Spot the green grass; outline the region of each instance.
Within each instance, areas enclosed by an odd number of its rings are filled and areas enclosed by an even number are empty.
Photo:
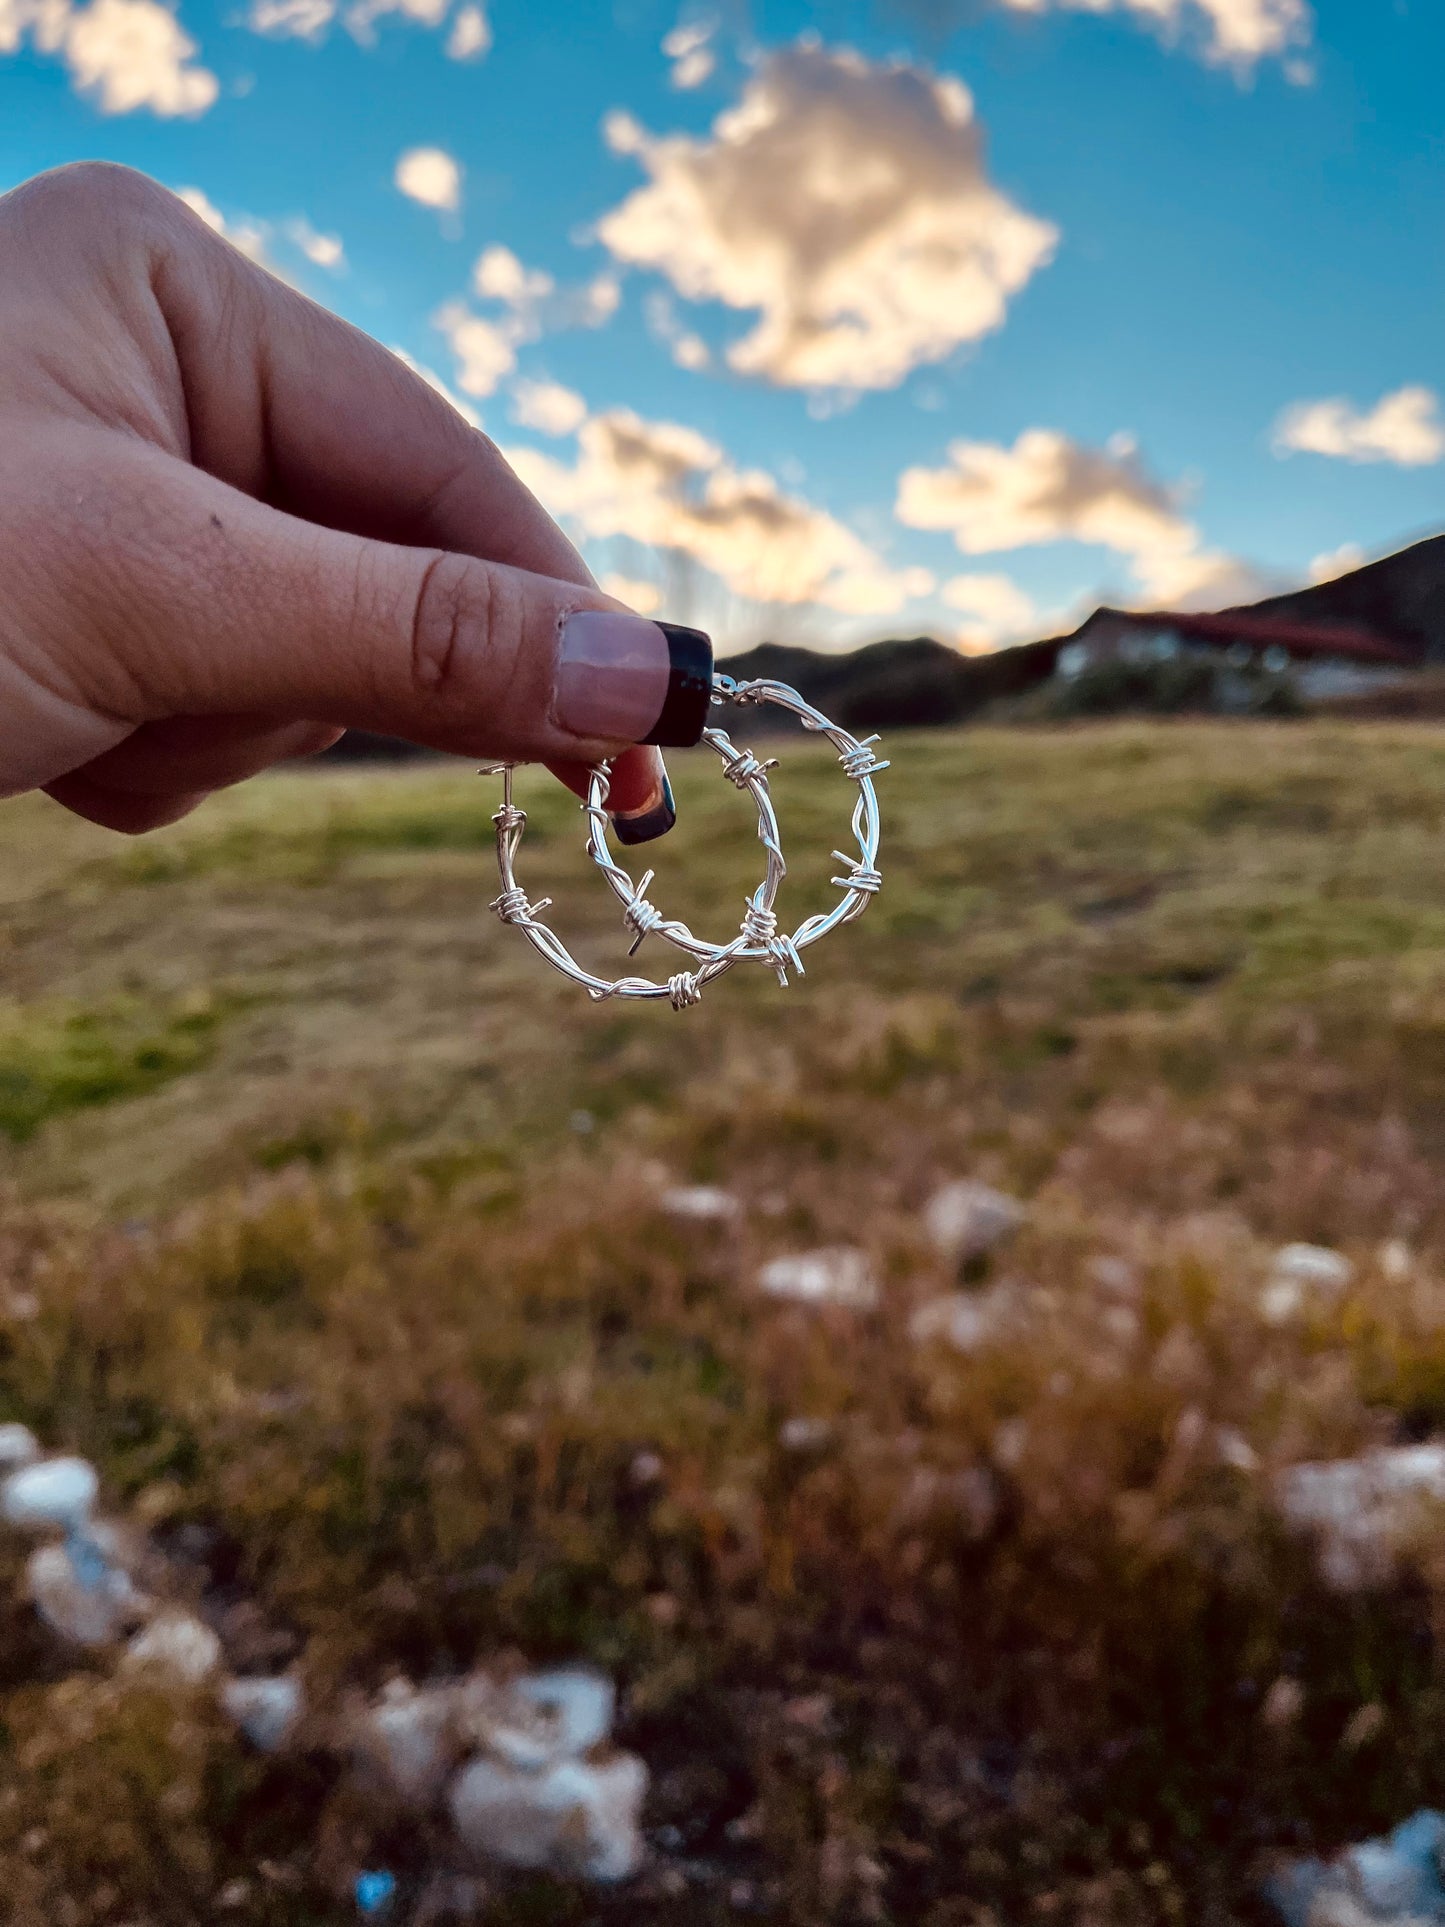
[[[156,1008],[122,995],[93,1008],[46,1004],[0,1010],[0,1132],[18,1144],[28,1141],[45,1122],[68,1112],[140,1096],[197,1067],[209,1052],[222,1010],[209,995],[185,1000],[170,1008]]]
[[[490,915],[493,786],[460,769],[276,776],[136,845],[105,837],[32,800],[8,805],[0,877],[10,939],[0,953],[0,1412],[97,1458],[113,1500],[196,1553],[196,1579],[253,1602],[321,1697],[502,1652],[594,1657],[624,1685],[623,1736],[654,1768],[650,1826],[682,1830],[685,1893],[651,1882],[609,1900],[539,1883],[497,1889],[489,1922],[723,1922],[741,1881],[759,1917],[790,1923],[1253,1922],[1267,1854],[1355,1838],[1445,1795],[1437,1647],[1445,1572],[1428,1549],[1384,1595],[1335,1599],[1275,1520],[1268,1489],[1282,1465],[1445,1424],[1445,839],[1445,734],[1426,728],[1134,725],[890,741],[881,898],[783,994],[762,974],[721,979],[692,1013],[588,1005]],[[258,1764],[201,1704],[164,1709],[92,1672],[67,1681],[20,1605],[0,1606],[0,1875],[25,1921],[209,1920],[228,1881],[252,1883],[227,1919],[340,1924],[357,1866],[419,1862],[428,1840],[361,1802],[331,1761]],[[1017,1333],[969,1358],[906,1338],[913,1308],[957,1285],[918,1228],[932,1186],[975,1172],[1031,1201],[1029,1227],[964,1288],[1013,1284],[1027,1315]],[[703,755],[675,759],[681,820],[650,896],[709,932],[733,925],[759,868],[748,810]],[[570,799],[529,775],[522,878],[583,956],[620,968],[618,906],[587,870]],[[850,792],[819,746],[788,743],[777,779],[793,917],[827,903]],[[767,1256],[835,1240],[864,1246],[883,1284],[878,1312],[805,1314],[759,1297],[752,1281]],[[1269,1250],[1289,1238],[1339,1244],[1360,1274],[1338,1307],[1276,1331],[1255,1310]],[[727,1182],[747,1207],[728,1228],[680,1228],[657,1205],[667,1180]],[[1282,1675],[1305,1689],[1298,1722],[1272,1729],[1259,1710]],[[795,1416],[829,1421],[816,1451],[789,1452],[779,1428]],[[1122,1316],[1094,1267],[1124,1259],[1138,1286]],[[1243,1473],[1212,1449],[1221,1425],[1246,1438],[1260,1469]],[[1378,1736],[1354,1749],[1342,1737],[1362,1705],[1383,1709]],[[1381,1265],[1385,1240],[1408,1242],[1408,1276]],[[640,1451],[663,1461],[656,1485],[631,1477]]]

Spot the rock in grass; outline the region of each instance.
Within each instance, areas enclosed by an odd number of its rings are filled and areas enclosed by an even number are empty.
[[[1018,1327],[1023,1312],[1016,1287],[1002,1283],[987,1291],[949,1293],[925,1302],[916,1309],[909,1321],[909,1334],[918,1344],[942,1340],[960,1352],[971,1353],[987,1348]]]
[[[187,1685],[200,1685],[218,1669],[222,1655],[220,1641],[214,1632],[193,1614],[173,1609],[160,1612],[128,1642],[122,1661],[125,1670],[135,1672],[148,1670]]]
[[[1391,1927],[1426,1927],[1445,1922],[1445,1889],[1440,1874],[1441,1854],[1445,1847],[1445,1815],[1427,1809],[1418,1812],[1387,1835],[1354,1846],[1330,1862],[1308,1859],[1284,1863],[1266,1884],[1265,1893],[1289,1927]]]
[[[25,1426],[17,1422],[0,1423],[0,1471],[11,1471],[27,1465],[39,1457],[41,1448],[33,1433]]]
[[[0,1512],[9,1523],[26,1530],[69,1529],[81,1525],[89,1516],[98,1492],[98,1474],[89,1462],[77,1457],[58,1457],[32,1463],[10,1474],[0,1488]]]
[[[300,1682],[293,1674],[273,1676],[234,1677],[225,1682],[220,1697],[223,1710],[259,1752],[270,1754],[280,1751],[294,1733],[304,1713],[304,1696]]]
[[[458,1685],[417,1688],[404,1679],[391,1680],[373,1704],[353,1714],[346,1724],[352,1755],[362,1774],[406,1808],[419,1812],[427,1811],[438,1799],[457,1750],[454,1734]]]
[[[563,1760],[581,1758],[607,1739],[615,1712],[616,1692],[611,1680],[589,1668],[571,1667],[530,1674],[499,1686],[478,1675],[463,1688],[463,1729],[467,1738],[509,1766],[535,1773]]]
[[[718,1186],[699,1184],[672,1188],[663,1193],[660,1202],[663,1210],[674,1217],[701,1222],[724,1222],[736,1217],[742,1208],[737,1196]]]
[[[70,1534],[64,1542],[40,1547],[31,1556],[26,1569],[27,1592],[40,1619],[65,1643],[88,1647],[104,1646],[117,1639],[148,1605],[114,1555],[114,1548],[100,1527]]]
[[[1270,1274],[1260,1298],[1261,1315],[1268,1324],[1282,1325],[1320,1302],[1330,1302],[1348,1288],[1356,1272],[1350,1260],[1331,1248],[1298,1242],[1282,1247],[1273,1257]]]
[[[960,1180],[947,1184],[933,1194],[924,1209],[924,1222],[934,1243],[944,1256],[958,1263],[985,1256],[1024,1224],[1028,1212],[1019,1201],[985,1184],[970,1180]]]
[[[538,1773],[523,1772],[501,1760],[481,1757],[464,1767],[451,1786],[447,1804],[458,1842],[476,1859],[597,1882],[623,1881],[639,1868],[643,1851],[638,1822],[648,1778],[644,1764],[632,1755],[617,1753],[599,1761],[562,1760]]]
[[[1355,1592],[1389,1582],[1403,1553],[1429,1528],[1432,1516],[1445,1504],[1445,1440],[1376,1450],[1345,1460],[1300,1463],[1286,1470],[1277,1481],[1276,1496],[1283,1517],[1291,1525],[1316,1537],[1321,1577],[1339,1592]]]
[[[867,1253],[852,1247],[834,1246],[796,1255],[780,1256],[764,1265],[758,1276],[759,1288],[768,1295],[809,1305],[834,1305],[857,1310],[871,1309],[878,1302],[878,1288]]]

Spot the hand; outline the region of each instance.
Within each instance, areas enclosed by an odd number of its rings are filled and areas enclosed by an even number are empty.
[[[488,442],[392,354],[250,263],[163,188],[126,169],[88,163],[42,176],[0,199],[0,796],[38,787],[78,814],[117,830],[140,831],[180,818],[209,792],[329,743],[351,725],[486,759],[544,761],[580,792],[588,763],[615,755],[612,805],[623,836],[638,842],[671,826],[671,797],[658,751],[627,744],[696,741],[705,719],[712,653],[705,637],[630,614],[599,592],[580,557]]]

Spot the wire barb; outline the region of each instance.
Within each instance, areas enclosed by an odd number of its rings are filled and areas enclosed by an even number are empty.
[[[800,977],[806,974],[798,949],[792,937],[778,932],[776,913],[750,897],[746,902],[741,931],[747,943],[763,951],[763,962],[776,973],[780,987],[788,987],[788,969],[795,969]]]
[[[777,767],[777,759],[758,760],[750,749],[734,747],[730,755],[724,755],[723,774],[740,790],[748,787],[754,779],[763,776],[767,770]]]
[[[548,896],[534,905],[530,902],[524,889],[519,885],[513,885],[501,893],[489,906],[504,924],[523,926],[534,921],[539,914],[550,906],[553,900]]]
[[[635,955],[645,938],[665,921],[663,913],[647,900],[645,894],[656,873],[648,869],[639,884],[635,898],[623,906],[623,924],[636,933],[628,951],[629,957]]]
[[[840,752],[839,760],[846,774],[856,782],[890,768],[890,763],[876,759],[871,746],[881,740],[874,734],[853,746]]]
[[[869,895],[876,895],[882,887],[882,878],[878,869],[870,867],[838,850],[833,850],[832,856],[847,869],[848,875],[829,879],[836,888],[857,890]]]
[[[701,999],[701,985],[698,975],[684,971],[676,974],[668,980],[668,993],[673,1011],[679,1011],[697,1005]]]

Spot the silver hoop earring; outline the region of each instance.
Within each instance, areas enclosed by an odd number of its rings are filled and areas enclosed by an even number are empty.
[[[779,706],[799,719],[806,731],[828,736],[844,772],[859,787],[850,825],[859,855],[833,851],[845,873],[830,880],[844,895],[831,909],[806,918],[790,935],[779,932],[774,902],[788,871],[766,774],[776,759],[760,762],[749,749],[738,749],[724,730],[708,727],[701,738],[722,758],[724,777],[753,796],[758,812],[758,835],[767,856],[765,877],[747,899],[739,934],[723,945],[698,938],[684,922],[666,917],[645,896],[655,873],[649,870],[637,884],[612,854],[607,838],[610,774],[606,764],[592,770],[584,810],[588,820],[587,851],[622,904],[624,926],[634,934],[629,955],[653,932],[692,958],[699,968],[677,972],[663,984],[641,977],[600,978],[582,968],[540,916],[552,899],[532,904],[517,881],[515,863],[527,816],[513,801],[511,765],[501,765],[483,773],[503,774],[504,800],[494,817],[502,892],[491,906],[503,921],[519,929],[554,968],[581,985],[595,1002],[610,998],[668,1000],[676,1010],[697,1004],[704,986],[739,962],[763,964],[787,987],[789,969],[804,975],[801,950],[861,915],[882,885],[877,863],[881,820],[872,778],[890,766],[873,753],[874,735],[861,740],[834,723],[787,684],[766,678],[741,683],[717,673],[713,676],[713,702]]]

